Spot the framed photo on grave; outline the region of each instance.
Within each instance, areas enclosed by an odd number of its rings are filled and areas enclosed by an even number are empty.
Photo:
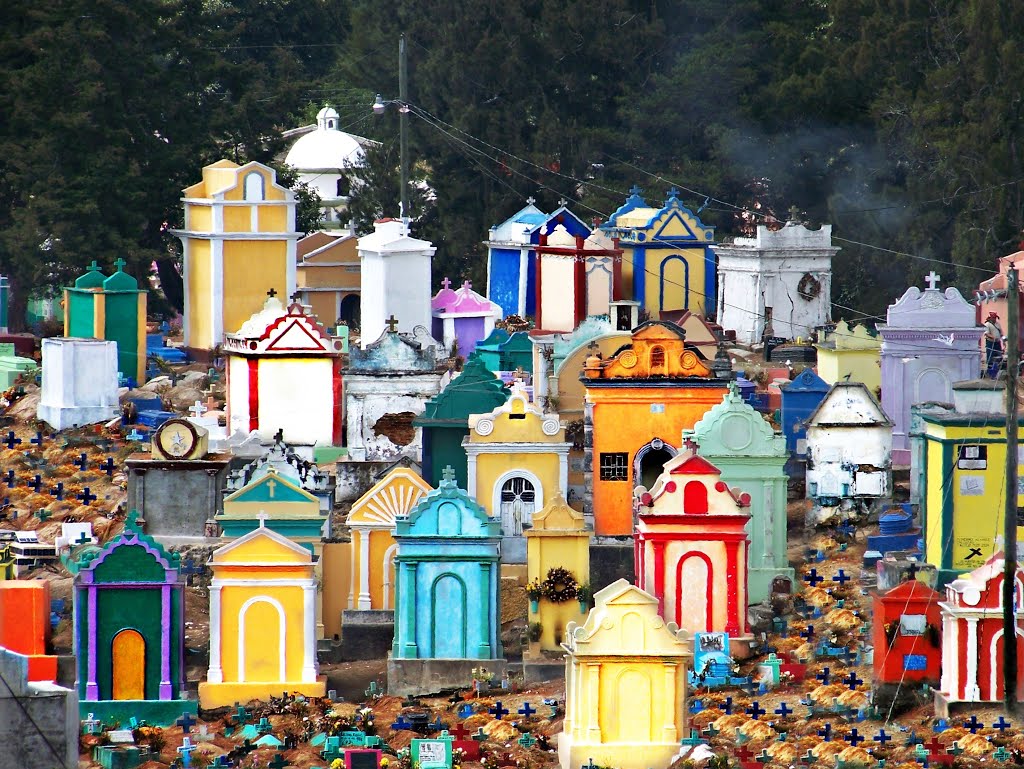
[[[418,763],[421,769],[451,769],[453,757],[452,748],[452,740],[434,739],[413,739],[411,746],[411,758],[414,763]],[[346,769],[351,769],[346,763]]]
[[[378,749],[346,749],[344,752],[344,760],[346,769],[380,769],[382,755],[382,751]]]

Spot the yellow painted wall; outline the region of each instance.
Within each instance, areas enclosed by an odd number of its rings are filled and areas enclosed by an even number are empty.
[[[995,539],[1002,536],[1004,523],[1006,446],[1004,426],[940,425],[926,422],[927,460],[925,515],[927,526],[925,547],[927,562],[943,569],[941,557],[943,548],[942,525],[944,496],[950,495],[952,502],[952,570],[969,570],[977,567],[997,551]],[[987,467],[982,470],[957,469],[958,445],[973,444],[985,439],[1004,442],[987,444]],[[948,466],[944,464],[942,439],[957,441],[951,445],[951,460]],[[965,483],[984,490],[981,494],[962,494]],[[969,558],[972,548],[979,548],[982,554]],[[1024,527],[1017,526],[1018,539],[1024,538]],[[1024,477],[1024,466],[1018,465],[1018,473]]]
[[[358,267],[354,270],[349,266],[320,266],[308,264],[298,266],[296,278],[297,285],[305,287],[350,287],[357,290],[360,286],[360,274]]]
[[[394,608],[394,583],[393,562],[390,576],[386,574],[384,559],[387,552],[396,542],[390,532],[385,530],[375,530],[370,532],[370,556],[371,560],[370,577],[370,583],[371,605],[373,609],[389,610]],[[390,586],[388,599],[386,604],[384,598],[384,586],[385,578],[389,580]]]
[[[228,241],[224,242],[223,272],[224,298],[223,307],[225,332],[232,333],[238,331],[243,323],[262,308],[267,298],[267,291],[274,287],[280,297],[284,297],[287,284],[287,241],[244,241]]]
[[[189,239],[188,252],[189,265],[187,290],[191,300],[189,311],[189,325],[194,338],[207,339],[211,335],[212,321],[209,302],[203,300],[211,293],[211,242],[206,240]]]
[[[288,230],[288,207],[279,206],[258,206],[258,230],[261,232],[284,232]]]
[[[826,383],[831,384],[844,379],[849,375],[849,380],[863,382],[872,392],[876,392],[881,385],[880,350],[834,350],[818,347],[817,373]]]
[[[590,538],[588,533],[567,532],[563,535],[534,536],[527,531],[527,578],[528,582],[543,581],[551,568],[560,567],[568,569],[576,579],[578,584],[590,583],[589,544]],[[538,603],[538,611],[529,615],[529,623],[540,622],[542,626],[540,644],[541,650],[558,651],[565,634],[565,628],[569,621],[583,622],[589,605],[581,611],[578,600],[556,603],[542,598]]]
[[[212,208],[208,206],[186,204],[186,228],[193,231],[200,232],[208,232],[212,231]]]
[[[248,232],[252,231],[252,219],[251,206],[246,205],[244,206],[227,206],[223,207],[223,223],[225,232]]]
[[[648,251],[646,258],[645,298],[644,307],[655,317],[659,317],[662,310],[677,310],[684,309],[683,286],[689,285],[689,306],[684,308],[702,315],[706,302],[704,294],[705,264],[703,250],[694,249],[687,251],[663,252],[655,250]],[[670,260],[665,273],[666,286],[663,306],[660,301],[661,263]],[[689,266],[689,283],[686,282],[686,270],[676,256],[682,256]]]
[[[322,323],[330,327],[333,327],[337,318],[338,309],[336,292],[318,292],[310,295],[308,303],[311,307],[313,312]]]
[[[341,633],[341,613],[347,606],[350,589],[351,559],[351,543],[343,542],[332,542],[323,544],[322,567],[322,615],[325,637],[330,638]]]
[[[222,589],[222,615],[221,656],[225,682],[241,680],[238,664],[239,611],[247,600],[257,595],[263,595],[279,600],[284,610],[287,630],[286,641],[286,681],[300,681],[301,677],[303,656],[304,614],[302,589],[295,587],[275,587],[271,586],[243,587],[228,586]],[[258,661],[257,666],[262,670],[269,664],[274,677],[261,680],[276,681],[280,680],[274,672],[278,669],[277,654],[279,637],[273,632],[274,622],[263,625],[263,632],[250,633],[254,623],[250,621],[247,613],[245,645],[247,681],[258,681],[262,679],[250,677],[249,660]],[[277,617],[277,612],[272,609],[259,617]]]

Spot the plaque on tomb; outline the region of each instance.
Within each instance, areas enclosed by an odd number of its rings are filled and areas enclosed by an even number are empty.
[[[957,468],[963,470],[983,470],[987,468],[987,445],[966,444],[960,446],[958,450],[958,455]]]
[[[208,452],[208,431],[185,419],[176,418],[167,420],[157,431],[152,441],[153,458],[173,460],[187,460],[202,459]]]
[[[345,756],[344,760],[346,769],[380,769],[382,751],[374,749],[350,749],[345,751]]]
[[[413,762],[423,769],[452,769],[452,741],[437,739],[413,739],[411,746],[411,751]]]

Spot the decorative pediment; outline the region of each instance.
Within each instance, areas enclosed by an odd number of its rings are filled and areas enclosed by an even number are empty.
[[[582,625],[572,622],[568,625],[564,647],[575,656],[665,657],[690,657],[687,635],[673,623],[666,624],[658,612],[658,599],[621,578],[594,595],[595,605]]]
[[[706,456],[759,456],[784,458],[786,454],[785,437],[776,433],[764,417],[740,396],[735,383],[730,383],[730,389],[721,402],[708,411],[702,419],[687,433],[699,446],[700,453]]]
[[[265,526],[265,516],[260,516],[259,527],[239,538],[213,551],[210,562],[212,566],[238,565],[299,566],[312,566],[312,554],[307,549]]]
[[[463,490],[458,487],[454,479],[454,471],[449,467],[444,470],[444,478],[437,489],[425,494],[409,515],[397,518],[394,537],[441,537],[451,540],[467,538],[487,538],[500,536],[500,521],[488,515],[487,511]]]
[[[648,321],[633,331],[629,344],[623,346],[609,359],[602,361],[588,359],[585,374],[590,379],[600,378],[645,379],[657,377],[676,378],[696,377],[701,378],[710,378],[714,376],[701,353],[685,343],[685,332],[673,323],[665,321]]]
[[[293,354],[299,353],[308,354],[337,355],[343,350],[343,340],[331,336],[312,313],[311,309],[297,302],[291,303],[286,309],[276,297],[272,296],[266,300],[263,308],[244,323],[238,333],[225,335],[224,349],[230,352],[252,355]]]
[[[941,290],[935,287],[940,277],[933,272],[926,279],[930,286],[923,291],[915,286],[910,287],[898,300],[887,309],[886,326],[892,328],[933,329],[972,328],[976,326],[975,309],[960,293],[956,288],[951,287]]]
[[[527,394],[520,384],[516,383],[508,400],[489,413],[471,415],[468,420],[470,431],[469,442],[474,443],[482,442],[497,443],[505,442],[514,443],[557,443],[564,442],[565,436],[557,414],[545,413],[529,402]]]
[[[392,529],[398,517],[408,516],[425,495],[432,491],[432,487],[416,473],[406,468],[395,468],[366,492],[353,504],[347,519],[347,524],[351,527],[383,528]]]
[[[691,450],[677,454],[665,463],[663,471],[648,493],[641,494],[640,504],[654,514],[675,515],[745,515],[743,508],[750,505],[750,495],[730,488],[721,479],[721,470]]]

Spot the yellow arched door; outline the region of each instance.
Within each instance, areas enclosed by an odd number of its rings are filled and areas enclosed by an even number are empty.
[[[125,629],[115,635],[112,644],[112,699],[117,700],[145,700],[145,639],[137,630]]]
[[[273,682],[285,680],[284,659],[282,644],[282,616],[276,605],[266,600],[258,600],[247,606],[243,611],[241,622],[243,635],[241,644],[244,661],[241,672],[241,680],[245,682]]]

